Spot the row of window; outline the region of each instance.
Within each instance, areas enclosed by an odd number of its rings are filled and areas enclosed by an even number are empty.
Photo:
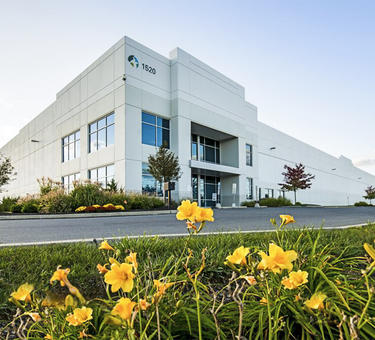
[[[88,178],[93,182],[98,182],[104,188],[106,188],[110,182],[114,179],[114,164],[96,168],[88,170]],[[62,177],[62,183],[65,189],[69,192],[73,189],[73,185],[74,181],[80,180],[80,173],[76,173]]]
[[[89,132],[89,153],[96,151],[100,149],[114,144],[114,112],[90,124],[88,128]],[[63,138],[62,139],[62,162],[66,162],[73,159],[80,157],[80,130],[78,130]]]
[[[196,135],[192,135],[191,156],[193,160],[197,160],[219,164],[220,164],[220,142],[212,139]]]
[[[169,148],[170,146],[170,121],[152,114],[142,112],[142,143],[153,146],[159,147],[163,145]],[[88,125],[89,138],[88,136],[89,146],[89,153],[93,152],[114,144],[115,132],[115,127],[114,123],[115,115],[116,114],[112,113]],[[80,157],[80,131],[78,130],[67,136],[62,139],[62,162],[64,162]]]

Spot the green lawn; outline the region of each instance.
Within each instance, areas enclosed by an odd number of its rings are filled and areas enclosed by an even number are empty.
[[[106,296],[102,276],[97,272],[96,265],[105,262],[105,254],[97,249],[97,245],[93,244],[79,244],[0,248],[0,319],[7,319],[14,308],[8,301],[9,294],[21,284],[26,282],[34,284],[37,291],[41,292],[50,289],[49,280],[58,265],[71,268],[70,281],[83,292],[87,299]],[[207,248],[205,268],[200,279],[203,284],[215,287],[223,286],[229,279],[232,273],[231,269],[224,265],[225,258],[236,248],[243,245],[268,250],[269,241],[274,241],[276,237],[275,233],[240,233],[227,235],[195,236],[190,240],[189,246],[196,256],[191,259],[190,267],[200,266],[200,254],[203,248]],[[141,238],[139,239],[125,239],[110,243],[118,249],[120,259],[124,258],[130,251],[137,252],[140,272],[149,272],[151,276],[156,272],[161,271],[164,266],[177,258],[183,249],[186,238]],[[363,242],[373,244],[375,237],[375,224],[360,228],[352,228],[344,230],[322,230],[316,251],[323,253],[329,248],[330,258],[336,258],[351,259],[355,257],[364,257]],[[318,236],[318,230],[303,229],[287,231],[289,245],[298,244],[299,249],[309,250],[313,241]],[[54,286],[54,290],[58,291],[65,289]],[[179,270],[184,273],[182,266]]]

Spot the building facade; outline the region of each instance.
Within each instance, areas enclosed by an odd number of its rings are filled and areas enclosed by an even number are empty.
[[[147,160],[149,155],[155,153],[160,145],[165,144],[179,157],[182,173],[173,194],[175,199],[190,198],[196,200],[201,206],[215,206],[218,202],[223,206],[238,205],[241,201],[269,197],[285,196],[291,198],[293,194],[280,192],[281,173],[285,164],[303,163],[315,177],[312,188],[298,193],[298,199],[304,203],[345,205],[361,200],[367,186],[375,183],[375,177],[353,166],[350,160],[344,157],[336,158],[297,140],[258,121],[256,107],[246,101],[243,87],[179,48],[171,51],[169,59],[125,36],[58,93],[54,102],[20,131],[0,152],[11,157],[17,172],[16,179],[9,184],[2,195],[20,195],[37,192],[39,188],[36,179],[45,176],[64,183],[67,190],[71,189],[73,180],[88,179],[101,182],[104,187],[113,178],[128,191],[143,192],[160,195],[163,187],[148,172]]]

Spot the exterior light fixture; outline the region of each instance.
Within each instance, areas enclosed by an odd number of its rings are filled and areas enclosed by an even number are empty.
[[[39,140],[31,139],[31,142],[34,143],[39,143],[40,141]]]
[[[271,149],[269,150],[275,150],[277,148],[274,146],[269,148]]]
[[[362,178],[363,177],[358,177],[358,180],[361,180]]]
[[[337,169],[335,168],[330,169],[334,171]]]

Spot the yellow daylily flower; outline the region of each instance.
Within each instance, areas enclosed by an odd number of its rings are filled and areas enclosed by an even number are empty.
[[[306,302],[304,304],[308,307],[312,309],[323,309],[324,307],[323,301],[325,300],[327,296],[323,293],[319,292],[315,293],[314,293],[309,300],[305,301]]]
[[[364,243],[364,248],[369,256],[374,260],[374,262],[372,262],[370,266],[375,266],[375,250],[374,247],[373,247],[369,244],[368,243]]]
[[[58,266],[57,269],[52,276],[50,280],[50,284],[53,284],[54,281],[60,281],[61,286],[65,286],[67,279],[68,274],[70,273],[70,269],[68,268],[64,269],[60,269],[60,266]]]
[[[75,208],[75,212],[80,212],[85,211],[87,207],[85,206],[82,206],[78,207],[76,210]]]
[[[58,266],[56,271],[54,273],[50,280],[50,284],[53,284],[54,281],[60,281],[61,286],[65,286],[66,285],[69,290],[69,292],[75,296],[79,299],[81,303],[85,303],[85,299],[84,298],[80,292],[76,287],[72,285],[68,279],[68,274],[70,273],[70,269],[68,268],[64,269],[60,269],[60,266]]]
[[[160,299],[165,293],[168,288],[175,284],[174,282],[164,283],[163,283],[159,280],[153,280],[154,284],[154,288],[155,286],[157,288],[157,292],[154,295],[153,303],[154,302],[158,302]]]
[[[179,220],[188,220],[192,222],[195,222],[195,215],[198,208],[197,203],[195,202],[191,203],[190,200],[183,200],[180,206],[177,208],[178,212],[175,217]]]
[[[49,334],[47,334],[44,338],[44,339],[53,340],[53,337]]]
[[[106,267],[106,263],[103,267],[101,264],[97,264],[97,269],[99,273],[100,274],[104,274],[108,272],[108,269]]]
[[[146,310],[152,305],[145,299],[141,299],[139,300],[139,304],[138,304],[140,309],[142,310]]]
[[[11,293],[11,297],[19,301],[31,302],[31,298],[30,293],[33,291],[34,287],[33,285],[26,283],[24,284],[23,284],[15,291]]]
[[[281,225],[286,225],[290,223],[295,223],[295,220],[293,216],[289,215],[280,215],[281,223]]]
[[[126,209],[121,205],[117,205],[116,204],[115,209],[118,210],[124,211]]]
[[[290,289],[294,289],[308,282],[307,278],[309,274],[305,271],[298,270],[297,272],[293,271],[289,273],[289,277],[284,277],[281,283],[284,285],[285,288]]]
[[[122,297],[117,303],[111,312],[112,315],[116,315],[120,316],[121,319],[128,321],[130,320],[133,309],[136,304],[136,303],[127,298]]]
[[[250,248],[245,248],[243,245],[235,250],[234,251],[232,255],[227,256],[226,260],[233,264],[241,265],[245,265],[247,264],[246,259],[246,257],[249,253]]]
[[[82,331],[80,331],[79,336],[79,337],[77,338],[82,339],[90,336],[86,334],[84,330]]]
[[[258,253],[262,258],[261,262],[259,263],[257,268],[261,270],[270,270],[275,273],[279,273],[286,268],[289,271],[291,271],[293,267],[292,262],[297,259],[297,253],[293,250],[285,251],[280,247],[276,245],[271,243],[269,246],[269,255],[263,252],[262,251]]]
[[[82,308],[78,308],[74,309],[73,313],[67,314],[66,319],[69,323],[69,325],[76,326],[78,326],[92,319],[92,314],[93,310],[91,308],[83,307]]]
[[[111,285],[111,292],[117,292],[121,288],[125,292],[130,292],[133,288],[134,283],[133,279],[135,276],[132,271],[133,266],[127,263],[117,264],[118,263],[113,263],[110,270],[104,275],[104,281]]]
[[[207,221],[212,222],[214,221],[213,212],[214,211],[210,208],[203,208],[197,207],[196,212],[195,210],[194,218],[195,222],[199,223]]]
[[[243,277],[247,282],[250,285],[256,285],[257,283],[257,281],[254,276],[243,276]]]
[[[137,254],[136,252],[130,252],[130,255],[126,257],[126,260],[131,263],[136,270],[137,270],[138,266],[137,259],[136,260]]]
[[[107,241],[103,241],[102,243],[101,241],[101,244],[99,248],[101,250],[110,250],[114,251],[114,248],[113,247],[109,245]]]
[[[35,322],[40,322],[42,319],[39,313],[33,312],[35,313],[31,312],[27,314],[32,318],[32,320]]]

